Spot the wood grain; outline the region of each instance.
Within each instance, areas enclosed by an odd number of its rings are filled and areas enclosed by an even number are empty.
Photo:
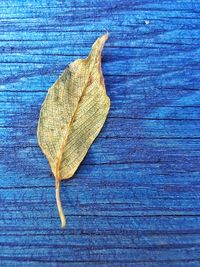
[[[1,0],[0,11],[0,153],[0,212],[0,266],[107,266],[161,267],[200,266],[200,260],[200,116],[200,47],[200,22],[199,18],[200,2],[189,0],[178,1],[126,0],[78,0],[47,0],[37,1]],[[78,58],[86,57],[94,40],[107,30],[110,34],[109,41],[106,45],[103,54],[103,69],[107,91],[111,101],[111,110],[105,126],[73,179],[63,183],[61,191],[63,202],[63,208],[68,218],[68,228],[60,231],[54,195],[54,180],[46,161],[37,145],[36,132],[40,108],[47,91],[68,64]]]

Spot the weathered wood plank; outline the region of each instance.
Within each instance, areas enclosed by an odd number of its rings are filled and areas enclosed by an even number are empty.
[[[199,126],[200,104],[199,48],[200,36],[199,1],[185,0],[181,1],[123,0],[81,0],[77,1],[43,0],[1,0],[0,9],[0,179],[0,266],[97,266],[172,267],[199,266],[200,214],[200,182],[200,130]],[[64,231],[59,229],[59,222],[55,205],[54,180],[50,173],[48,163],[37,146],[36,131],[39,110],[48,89],[67,65],[73,60],[87,56],[93,41],[105,31],[110,31],[110,38],[105,47],[103,55],[103,68],[107,90],[111,100],[111,110],[106,124],[74,178],[62,183],[62,199],[65,212],[68,216],[68,228]]]

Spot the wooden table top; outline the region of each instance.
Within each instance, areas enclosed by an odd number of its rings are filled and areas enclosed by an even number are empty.
[[[0,0],[0,180],[0,266],[66,266],[151,267],[200,266],[200,95],[200,1],[185,0],[181,1],[121,0],[40,0]],[[94,40],[107,31],[111,34],[104,48],[102,62],[107,92],[111,99],[111,108],[106,124],[73,178],[61,184],[61,195],[64,211],[67,217],[67,228],[62,231],[56,208],[54,182],[48,163],[37,144],[37,124],[41,105],[49,88],[68,64],[78,58],[86,57]]]

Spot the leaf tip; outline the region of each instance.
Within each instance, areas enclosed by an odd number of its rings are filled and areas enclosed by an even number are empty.
[[[109,32],[108,31],[100,37],[99,38],[102,42],[103,43],[104,43],[108,40],[109,36]]]
[[[110,34],[109,33],[107,30],[106,33],[102,36],[105,36],[106,40],[108,39]]]
[[[107,40],[109,36],[109,33],[108,32],[104,34],[98,38],[97,39],[92,46],[92,49],[91,54],[95,55],[93,56],[101,54],[101,52],[105,43]]]

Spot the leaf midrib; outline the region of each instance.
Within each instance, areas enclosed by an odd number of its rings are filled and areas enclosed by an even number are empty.
[[[85,94],[86,90],[87,89],[89,85],[87,84],[90,84],[91,74],[94,66],[93,65],[88,75],[88,78],[86,84],[78,101],[77,106],[72,117],[71,118],[69,123],[67,124],[65,132],[66,132],[65,137],[62,143],[60,148],[60,152],[57,157],[56,166],[56,179],[60,180],[60,167],[62,162],[63,152],[64,154],[64,149],[68,139],[69,133],[69,131],[72,125],[75,120],[75,118],[79,109],[81,103]],[[65,179],[69,178],[74,174],[69,174]],[[86,60],[88,64],[88,62],[89,56],[84,60]]]

